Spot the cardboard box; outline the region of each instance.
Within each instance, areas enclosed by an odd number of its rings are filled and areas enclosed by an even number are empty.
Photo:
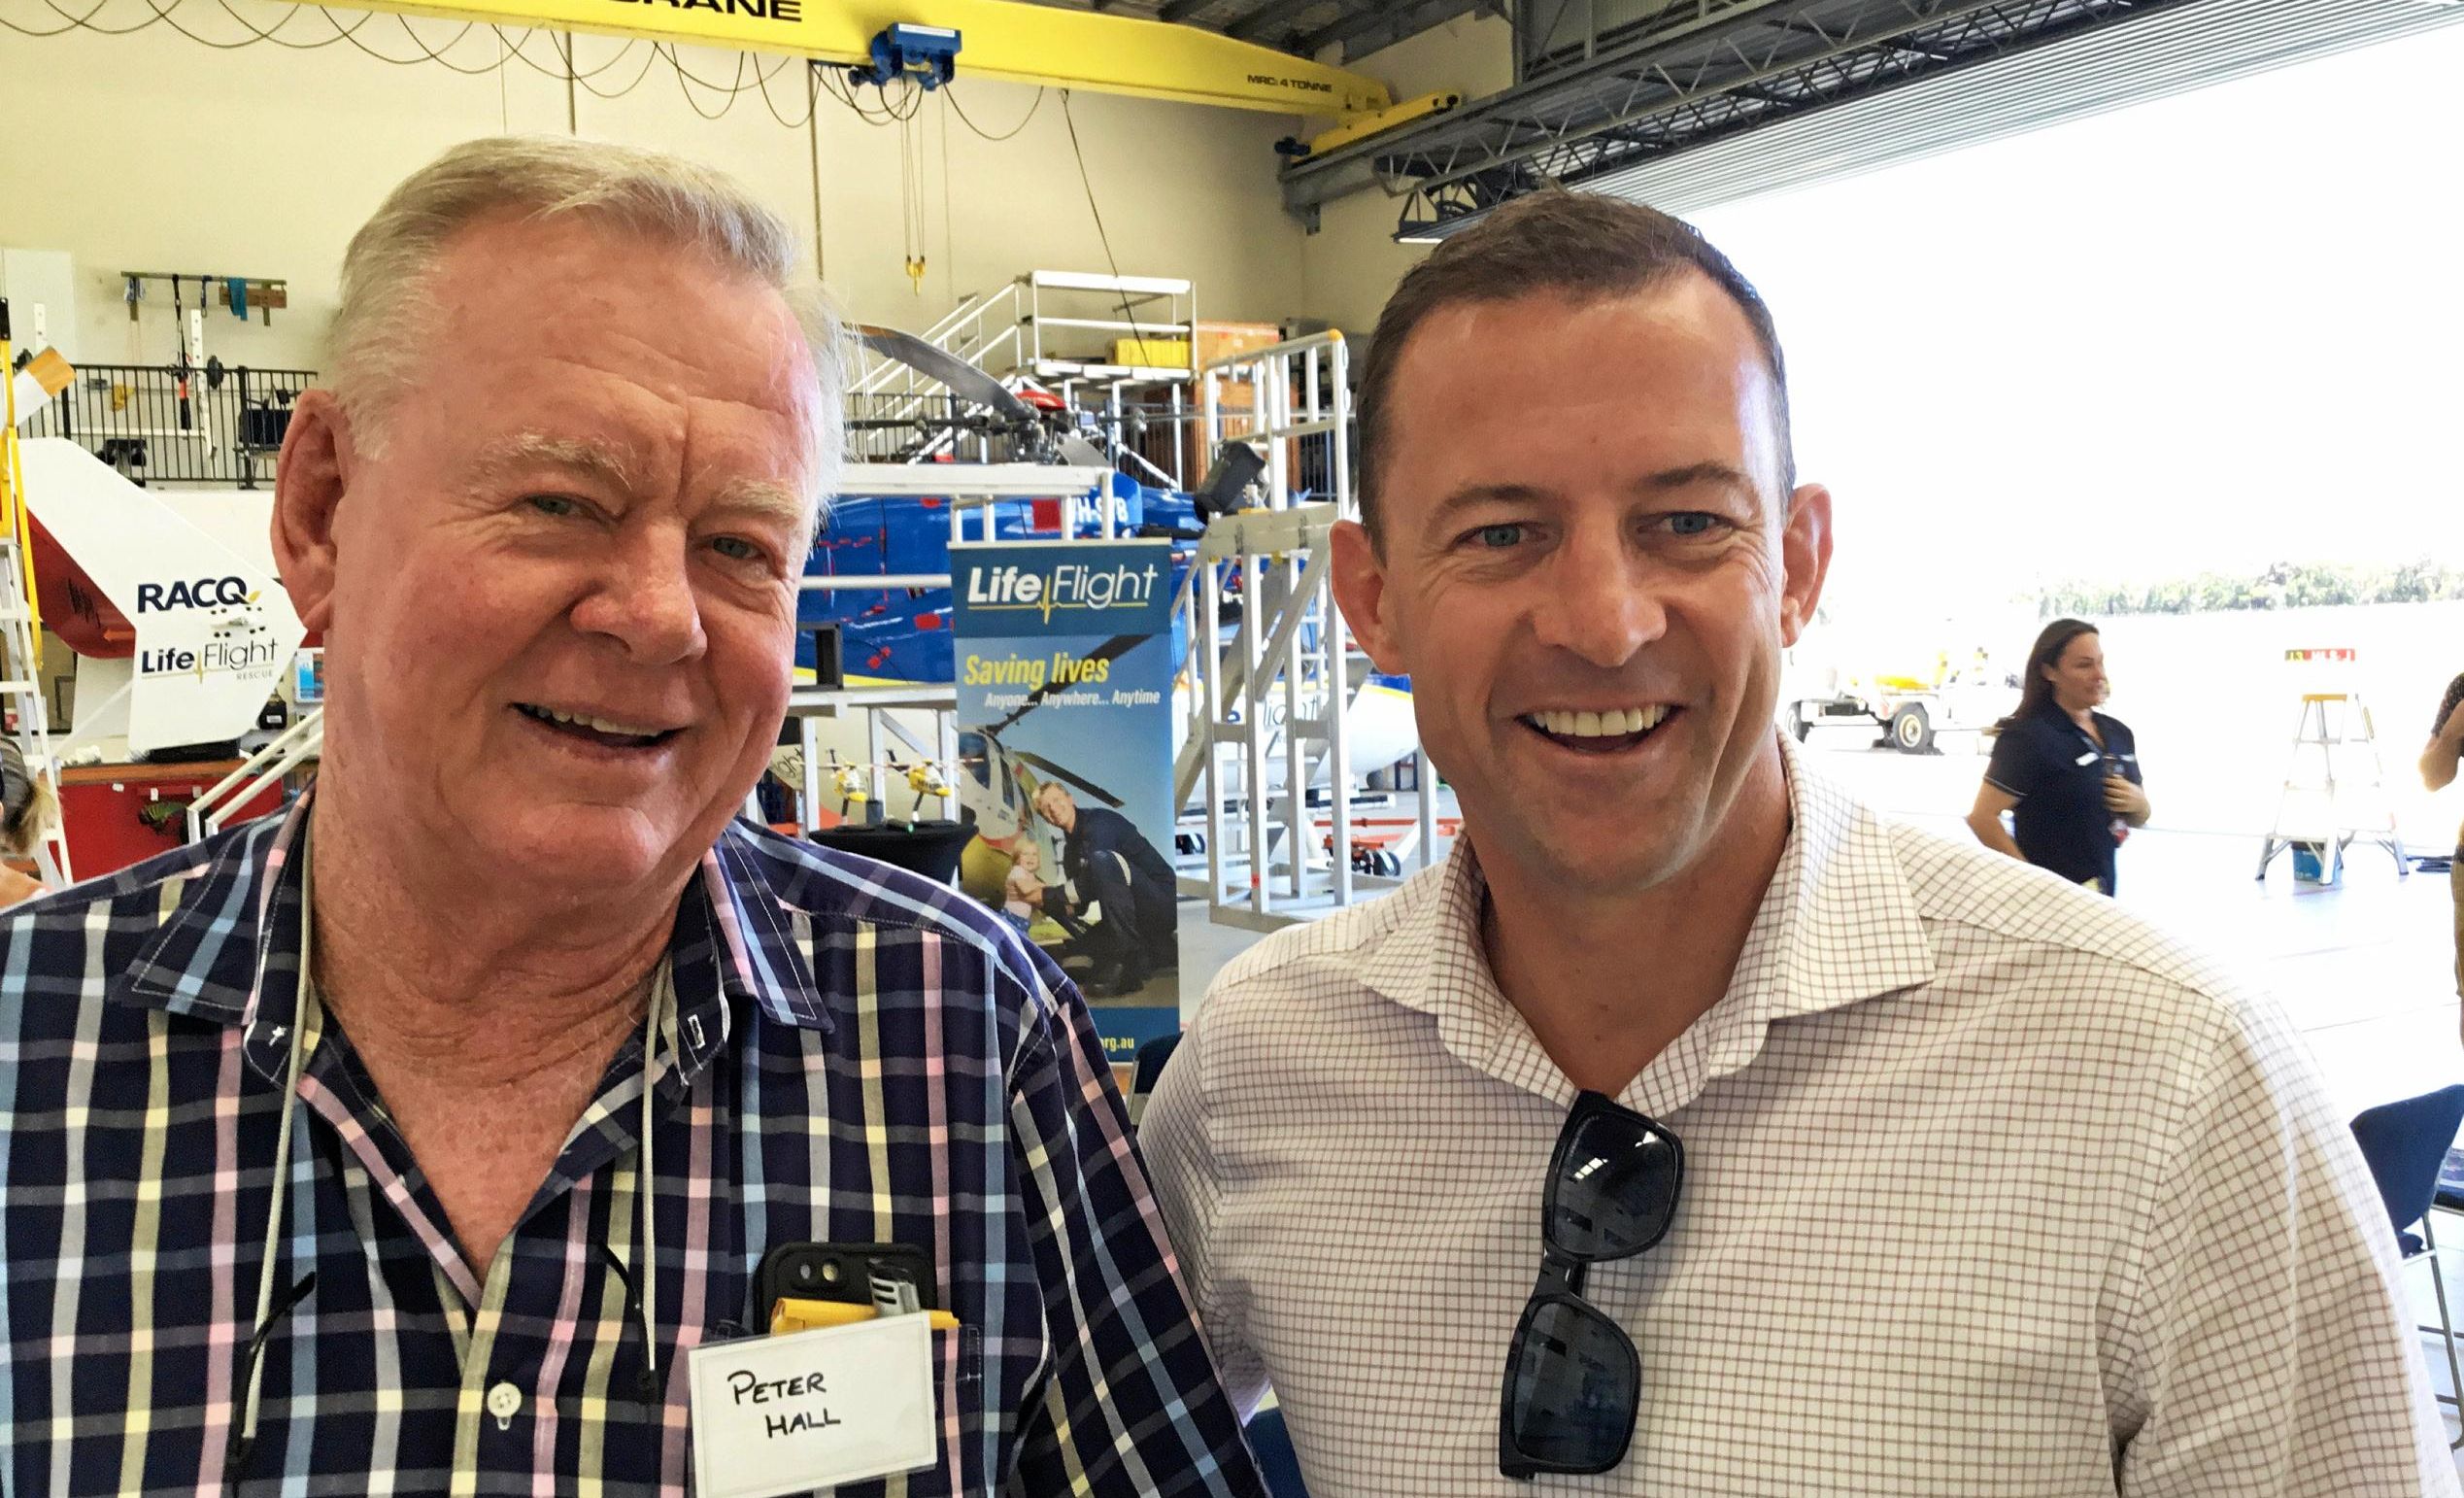
[[[1201,322],[1195,324],[1197,364],[1200,367],[1228,355],[1256,352],[1282,341],[1280,326],[1274,323],[1218,322]]]

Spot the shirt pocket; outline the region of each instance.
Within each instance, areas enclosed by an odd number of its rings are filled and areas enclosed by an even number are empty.
[[[912,1498],[951,1498],[961,1494],[988,1498],[998,1490],[993,1476],[981,1470],[979,1447],[985,1421],[981,1329],[970,1323],[952,1329],[936,1327],[930,1333],[933,1373],[935,1434],[938,1457],[935,1467],[907,1474],[905,1491]],[[894,1482],[888,1491],[899,1491]]]

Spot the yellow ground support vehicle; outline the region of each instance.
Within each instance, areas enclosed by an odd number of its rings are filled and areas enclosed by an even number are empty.
[[[1896,669],[1870,671],[1837,667],[1810,670],[1792,659],[1784,677],[1779,718],[1801,744],[1819,727],[1879,727],[1883,743],[1913,756],[1940,752],[1937,740],[1945,735],[1978,734],[2016,707],[2018,680],[1979,649],[1964,662],[1939,651],[1931,669],[1912,672],[1905,660],[1892,663]]]

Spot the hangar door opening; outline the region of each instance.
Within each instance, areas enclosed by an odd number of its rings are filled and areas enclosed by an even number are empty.
[[[2075,613],[2103,627],[2116,713],[2135,728],[2165,827],[2256,836],[2274,820],[2305,693],[2358,690],[2371,706],[2389,798],[2408,843],[2426,853],[2452,847],[2456,811],[2432,803],[2413,769],[2444,688],[2464,668],[2464,527],[2454,435],[2464,395],[2464,282],[2452,274],[2464,218],[2458,195],[2464,28],[2446,27],[1910,162],[1688,212],[1760,285],[1774,308],[1791,363],[1800,471],[1835,492],[1839,551],[1821,623],[1791,666],[1801,677],[2009,678],[2043,619]],[[1881,725],[1817,731],[1808,742],[1892,810],[1954,818],[1969,806],[1983,761],[1981,735],[1943,732],[1921,757],[1875,747]]]

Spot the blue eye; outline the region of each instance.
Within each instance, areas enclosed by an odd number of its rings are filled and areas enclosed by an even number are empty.
[[[1707,533],[1716,523],[1717,517],[1705,512],[1682,512],[1667,517],[1671,533],[1680,536],[1698,536]]]
[[[554,517],[561,518],[579,514],[581,509],[579,502],[567,496],[552,494],[529,495],[526,501],[542,513]]]
[[[1523,538],[1524,527],[1518,523],[1502,523],[1480,527],[1471,533],[1480,546],[1491,549],[1505,549],[1518,544]]]
[[[764,556],[763,550],[756,544],[735,536],[721,536],[713,539],[711,545],[723,555],[737,561],[761,561]]]

